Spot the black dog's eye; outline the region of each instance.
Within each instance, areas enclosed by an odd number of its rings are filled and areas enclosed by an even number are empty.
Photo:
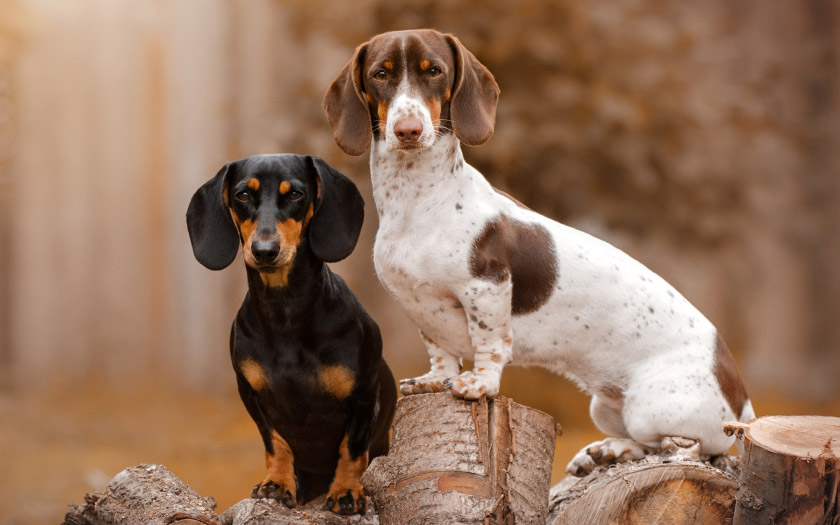
[[[432,66],[428,71],[429,76],[434,77],[436,77],[442,74],[442,69],[436,66]]]
[[[240,191],[235,194],[235,198],[240,201],[245,202],[251,201],[250,200],[251,196],[250,196],[249,192],[245,191]]]
[[[384,70],[379,70],[374,74],[374,78],[378,80],[385,80],[387,77],[387,72]]]
[[[305,195],[301,192],[296,190],[293,190],[289,192],[289,196],[290,200],[295,201],[299,200]]]

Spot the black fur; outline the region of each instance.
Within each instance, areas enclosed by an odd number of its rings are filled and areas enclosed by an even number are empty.
[[[337,261],[348,256],[356,245],[363,219],[363,201],[354,183],[317,157],[290,155],[263,155],[231,162],[196,192],[188,209],[187,221],[195,257],[210,269],[221,269],[232,262],[240,241],[258,240],[288,243],[279,232],[281,224],[301,226],[295,257],[285,265],[288,272],[284,285],[267,286],[265,277],[283,270],[268,264],[246,264],[249,290],[233,324],[230,343],[231,354],[241,398],[258,427],[269,455],[274,453],[270,431],[275,430],[292,448],[297,485],[297,502],[306,502],[327,491],[336,469],[341,441],[347,436],[347,448],[353,460],[368,451],[371,458],[388,453],[388,430],[393,416],[396,394],[393,377],[382,357],[382,343],[379,329],[341,278],[330,271],[324,261]],[[351,373],[353,386],[345,398],[328,391],[318,373],[338,364]],[[262,369],[266,385],[257,391],[246,378],[242,364],[250,360]],[[254,225],[252,238],[245,238],[240,225],[250,220]],[[252,178],[260,182],[257,190],[247,187]],[[287,181],[287,193],[281,193],[280,184]],[[363,512],[364,499],[357,504]],[[271,494],[283,501],[283,494]],[[239,222],[235,224],[231,209]]]

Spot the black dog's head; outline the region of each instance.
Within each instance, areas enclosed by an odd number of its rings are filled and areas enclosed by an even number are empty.
[[[218,270],[227,267],[235,257],[241,241],[246,264],[264,275],[279,272],[287,273],[299,250],[309,248],[320,261],[333,262],[346,258],[355,247],[363,222],[364,202],[354,183],[317,157],[283,154],[254,156],[228,163],[211,179],[199,188],[192,197],[187,213],[187,225],[194,254],[197,260],[209,269]]]

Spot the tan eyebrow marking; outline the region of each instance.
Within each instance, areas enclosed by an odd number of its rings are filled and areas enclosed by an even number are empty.
[[[393,62],[391,61],[385,61],[383,65],[384,68],[390,70],[394,69],[393,68]]]
[[[247,187],[255,191],[259,189],[260,185],[260,184],[259,180],[255,178],[250,178],[247,184]]]
[[[431,64],[430,65],[430,61],[426,59],[422,60],[421,59],[420,66],[421,70],[425,71],[429,69]]]
[[[279,190],[280,194],[285,194],[289,192],[291,188],[291,184],[287,181],[282,181],[279,187]]]

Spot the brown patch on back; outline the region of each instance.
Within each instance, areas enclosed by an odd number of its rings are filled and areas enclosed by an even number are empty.
[[[291,184],[287,181],[282,181],[279,186],[279,190],[280,194],[284,195],[289,192],[291,188]]]
[[[252,359],[249,358],[240,363],[240,369],[244,377],[254,390],[259,391],[265,388],[267,383],[264,371],[261,365]]]
[[[272,481],[290,492],[293,500],[296,498],[296,481],[294,471],[294,455],[289,445],[285,440],[276,430],[272,429],[271,436],[272,452],[266,451],[266,466],[267,472],[266,477],[261,484],[262,485]]]
[[[525,205],[520,201],[509,194],[493,186],[493,190],[499,194],[507,198],[513,202],[520,207],[525,209],[529,209],[530,211],[530,208]]]
[[[260,185],[260,184],[259,180],[255,178],[250,178],[247,184],[248,188],[253,190],[255,191],[259,189]]]
[[[731,353],[723,339],[717,334],[716,339],[713,368],[713,372],[720,386],[723,395],[736,417],[740,417],[748,398],[746,391],[739,375],[735,361]]]
[[[321,368],[318,373],[318,378],[324,389],[339,399],[343,399],[349,396],[355,385],[355,376],[353,372],[345,366],[339,365],[331,365]]]
[[[521,223],[502,215],[489,222],[473,243],[470,258],[470,271],[473,277],[484,279],[499,283],[510,277],[513,285],[512,302],[512,313],[517,316],[537,310],[550,296],[557,278],[558,272],[554,243],[548,231],[542,225]]]

